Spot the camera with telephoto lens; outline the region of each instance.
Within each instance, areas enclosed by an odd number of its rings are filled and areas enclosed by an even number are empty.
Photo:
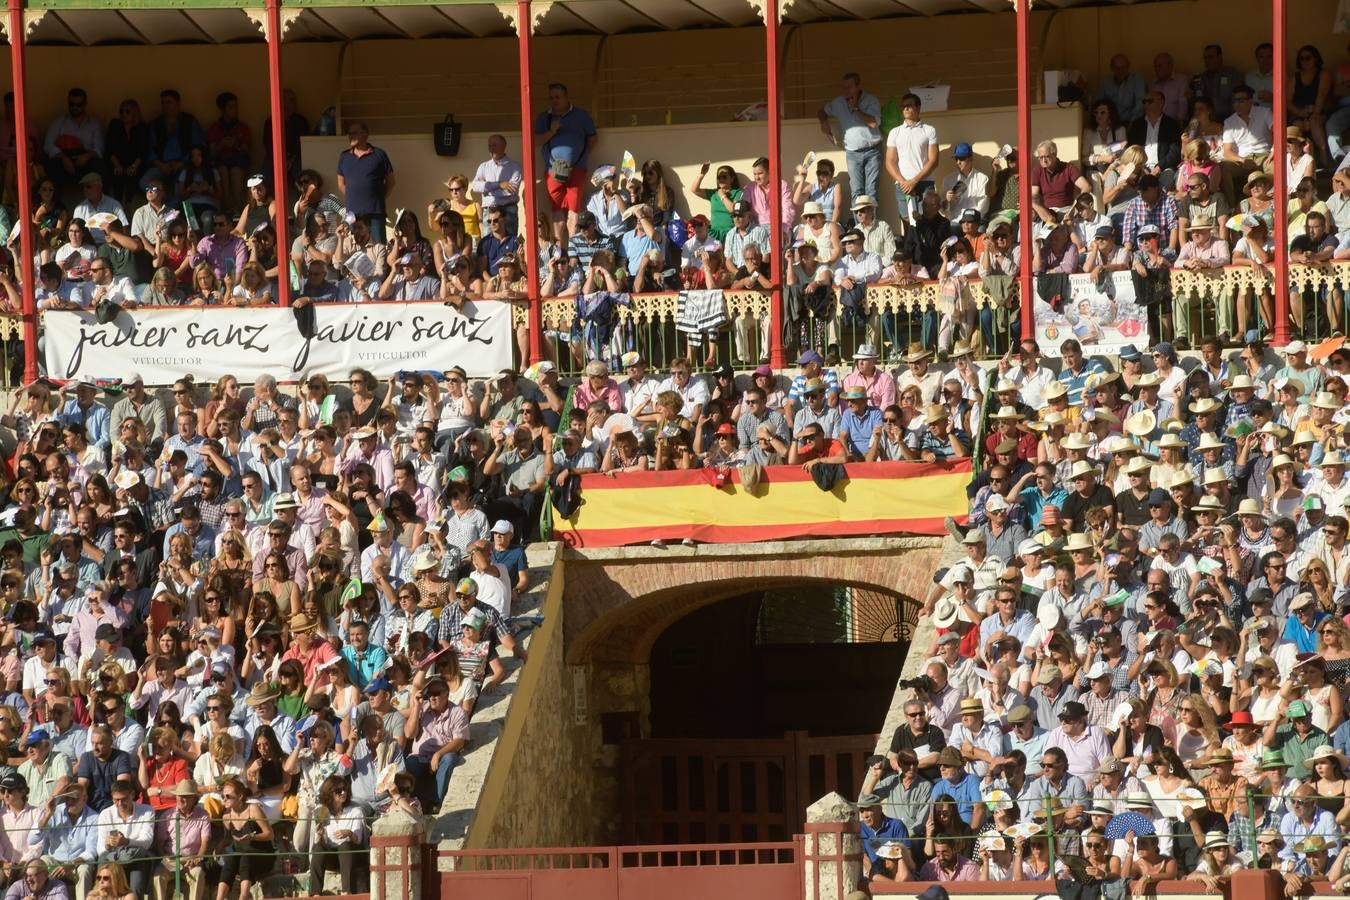
[[[935,687],[934,683],[930,677],[926,675],[921,675],[910,679],[901,679],[898,683],[899,688],[908,688],[925,692],[929,692],[933,691]]]

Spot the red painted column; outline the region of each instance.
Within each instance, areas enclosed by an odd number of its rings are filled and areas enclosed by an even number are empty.
[[[24,382],[34,381],[38,375],[38,335],[35,296],[36,276],[33,263],[34,253],[32,216],[33,210],[28,150],[28,135],[26,105],[25,29],[23,0],[8,0],[8,18],[13,89],[15,97],[15,130],[18,206],[18,224],[20,231],[20,250],[19,269],[22,281],[22,331],[24,347]]]
[[[785,365],[782,342],[782,330],[784,314],[783,297],[783,266],[784,258],[782,209],[780,200],[781,186],[781,112],[779,82],[778,42],[779,9],[778,0],[764,0],[766,73],[768,113],[768,138],[770,231],[771,241],[770,255],[771,273],[769,357],[771,366],[778,368]]]
[[[1286,0],[1273,0],[1273,42],[1275,64],[1273,84],[1273,188],[1275,200],[1274,233],[1274,277],[1273,296],[1275,311],[1275,323],[1268,323],[1273,331],[1272,343],[1279,347],[1289,342],[1288,225],[1287,206],[1288,202],[1286,124],[1287,83],[1286,79],[1287,31]]]
[[[1017,149],[1019,188],[1019,222],[1021,254],[1019,289],[1022,339],[1034,338],[1034,275],[1032,270],[1034,213],[1032,207],[1030,173],[1036,164],[1032,136],[1029,12],[1030,0],[1015,0],[1017,66]]]
[[[521,360],[521,367],[543,359],[540,284],[538,266],[538,252],[535,172],[536,158],[533,123],[532,92],[532,13],[530,0],[517,0],[517,23],[521,105],[520,112],[522,143],[521,154],[522,180],[519,221],[524,231],[528,299],[529,361]]]
[[[269,90],[272,125],[271,131],[273,164],[272,181],[277,211],[275,225],[277,240],[278,272],[278,303],[283,307],[291,306],[290,259],[290,242],[288,236],[287,172],[285,153],[285,115],[282,102],[282,69],[281,58],[282,30],[280,8],[281,0],[266,0]]]

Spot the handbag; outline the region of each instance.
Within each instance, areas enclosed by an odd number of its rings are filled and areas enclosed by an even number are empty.
[[[433,124],[433,146],[435,153],[439,156],[457,156],[462,133],[462,124],[455,122],[453,114],[447,114],[443,122]]]
[[[559,158],[551,158],[549,173],[551,178],[556,182],[560,184],[564,184],[569,180],[573,168],[573,164],[570,160]]]

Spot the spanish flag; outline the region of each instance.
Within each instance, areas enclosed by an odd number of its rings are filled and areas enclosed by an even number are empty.
[[[891,462],[846,464],[846,475],[828,491],[822,490],[800,466],[769,466],[753,490],[745,489],[735,469],[724,485],[717,486],[707,470],[582,475],[580,506],[571,520],[555,519],[555,537],[572,547],[605,547],[688,538],[707,543],[739,543],[802,537],[831,537],[893,534],[938,535],[945,533],[944,518],[950,516],[964,522],[969,508],[965,490],[973,472],[970,458],[945,463]]]

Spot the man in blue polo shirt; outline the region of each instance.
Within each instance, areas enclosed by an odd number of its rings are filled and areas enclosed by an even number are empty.
[[[942,797],[949,796],[956,802],[958,815],[977,833],[982,825],[985,809],[982,799],[980,778],[966,771],[966,763],[959,749],[949,746],[939,754],[938,761],[941,776],[933,787],[931,799],[935,802]]]
[[[866,391],[862,386],[854,386],[845,390],[842,396],[848,406],[841,415],[838,438],[845,447],[851,461],[859,461],[865,458],[870,445],[874,438],[879,439],[879,434],[883,424],[881,411],[870,405]]]
[[[597,140],[597,130],[589,114],[571,103],[566,86],[558,82],[548,85],[549,108],[536,116],[534,131],[541,148],[546,175],[546,187],[551,203],[554,235],[558,244],[566,246],[569,234],[575,231],[578,214],[585,208],[588,155]]]
[[[860,830],[863,849],[868,861],[868,871],[879,865],[877,849],[887,842],[899,842],[908,848],[909,832],[905,825],[898,819],[887,817],[883,811],[881,798],[872,793],[863,793],[858,799]]]
[[[1071,337],[1061,344],[1062,367],[1057,379],[1068,390],[1068,403],[1072,407],[1081,405],[1083,392],[1089,377],[1095,374],[1104,374],[1104,370],[1100,363],[1085,358],[1079,341]]]
[[[369,130],[364,122],[355,122],[348,128],[349,148],[340,155],[337,166],[338,186],[344,196],[347,211],[358,217],[365,217],[369,224],[373,242],[384,243],[385,236],[386,199],[395,187],[394,169],[390,160],[383,150],[369,143]]]

